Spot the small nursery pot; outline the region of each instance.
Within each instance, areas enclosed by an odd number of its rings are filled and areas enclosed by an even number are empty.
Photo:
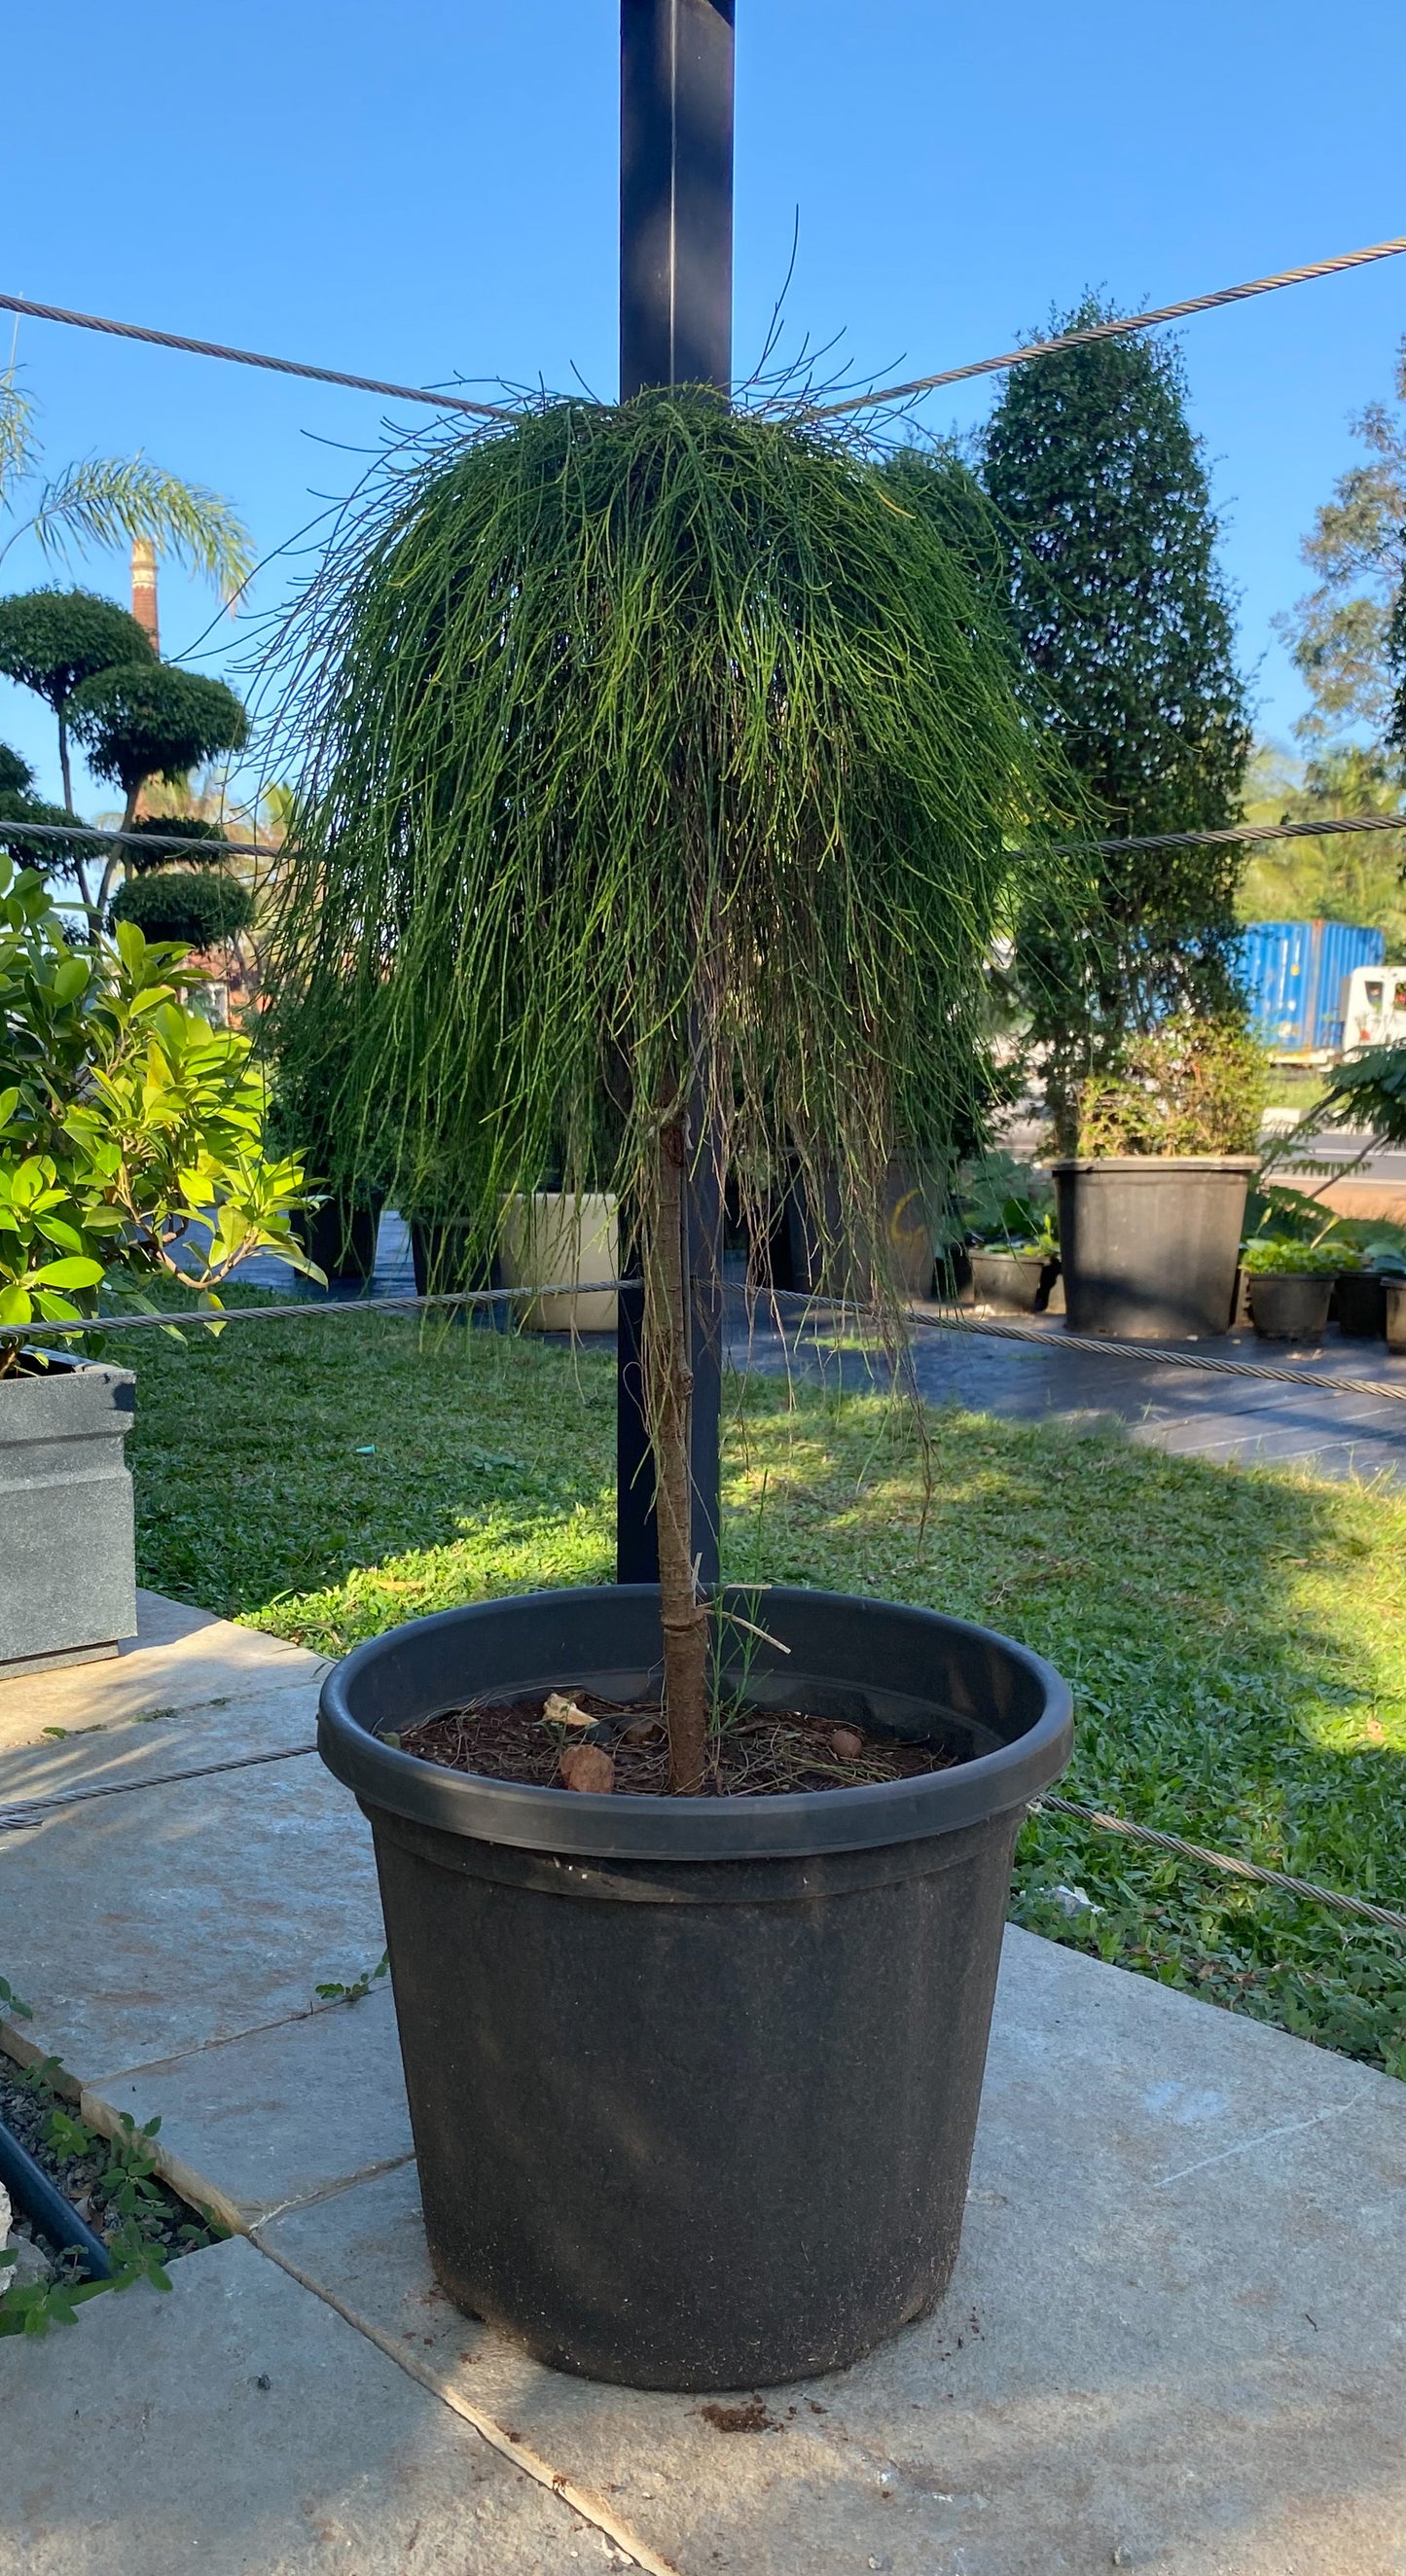
[[[969,1256],[972,1285],[976,1304],[998,1313],[1022,1315],[1046,1311],[1059,1270],[1059,1259],[990,1248],[972,1247]]]
[[[496,1781],[419,1761],[382,1740],[470,1697],[529,1698],[561,1686],[626,1701],[659,1684],[658,1587],[578,1589],[461,1608],[399,1628],[356,1649],[325,1681],[318,1724],[322,1759],[356,1793],[373,1831],[429,2248],[437,2278],[458,2306],[503,2328],[548,2365],[634,2386],[699,2390],[759,2385],[850,2363],[941,2297],[958,2248],[1015,1837],[1026,1803],[1062,1771],[1071,1753],[1071,1696],[1056,1672],[1027,1650],[986,1630],[924,1610],[778,1586],[765,1594],[765,1626],[791,1653],[748,1637],[749,1662],[722,1677],[750,1697],[945,1745],[966,1758],[944,1771],[891,1783],[772,1797],[682,1798],[591,1795]]]
[[[1335,1281],[1335,1299],[1337,1318],[1342,1334],[1348,1338],[1383,1339],[1386,1331],[1386,1284],[1381,1276],[1370,1272],[1344,1272]]]
[[[1256,1333],[1265,1338],[1305,1341],[1319,1340],[1326,1328],[1334,1283],[1332,1275],[1255,1273],[1250,1276],[1249,1294],[1252,1319]]]

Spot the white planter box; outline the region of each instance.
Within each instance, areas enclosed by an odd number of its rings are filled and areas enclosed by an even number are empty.
[[[560,1193],[543,1193],[515,1198],[506,1209],[500,1251],[501,1285],[510,1288],[617,1277],[618,1273],[618,1220],[616,1200],[601,1194],[583,1194],[579,1199]],[[519,1319],[527,1329],[540,1331],[613,1332],[617,1325],[617,1297],[613,1290],[583,1294],[578,1291],[520,1301]]]

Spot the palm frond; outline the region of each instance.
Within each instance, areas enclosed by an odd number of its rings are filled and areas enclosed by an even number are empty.
[[[224,496],[169,474],[138,454],[130,459],[90,458],[74,463],[44,486],[30,525],[45,553],[63,558],[73,545],[113,546],[142,536],[216,585],[226,598],[231,600],[249,579],[256,563],[250,534]]]
[[[0,375],[0,507],[5,506],[13,486],[33,470],[37,455],[33,426],[35,403],[17,381],[14,371],[12,367]]]

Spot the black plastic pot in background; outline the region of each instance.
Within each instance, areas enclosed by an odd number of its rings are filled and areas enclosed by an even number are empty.
[[[448,1294],[496,1288],[500,1285],[498,1262],[483,1255],[476,1226],[468,1222],[415,1218],[409,1220],[416,1295]]]
[[[772,1236],[773,1284],[812,1295],[840,1298],[867,1296],[870,1265],[864,1245],[857,1245],[840,1211],[838,1184],[828,1185],[824,1230],[828,1252],[802,1177],[795,1174],[782,1202],[781,1218]],[[928,1190],[913,1160],[897,1157],[888,1170],[883,1214],[886,1240],[881,1257],[902,1295],[927,1300],[933,1293],[936,1249],[928,1205]]]
[[[744,1634],[747,1697],[943,1744],[966,1758],[956,1767],[902,1782],[782,1797],[680,1799],[589,1795],[491,1781],[417,1761],[381,1739],[471,1697],[529,1698],[557,1686],[626,1701],[659,1684],[658,1587],[563,1591],[455,1610],[387,1633],[352,1652],[323,1686],[318,1742],[325,1762],[357,1794],[373,1830],[429,2248],[438,2281],[461,2308],[499,2325],[548,2365],[646,2388],[748,2387],[849,2363],[940,2298],[957,2253],[1016,1831],[1027,1803],[1065,1767],[1071,1748],[1070,1694],[1055,1672],[1018,1644],[933,1612],[781,1587],[766,1591],[765,1626],[791,1653]]]
[[[1370,1272],[1343,1272],[1336,1279],[1334,1300],[1339,1327],[1345,1337],[1363,1339],[1384,1339],[1386,1330],[1386,1287],[1382,1277]]]
[[[296,1231],[311,1259],[328,1279],[370,1280],[375,1270],[380,1204],[355,1205],[332,1194],[317,1207],[306,1211],[293,1222]]]
[[[975,1303],[999,1314],[1026,1315],[1046,1312],[1061,1267],[1057,1258],[1046,1259],[1037,1254],[1020,1254],[992,1247],[972,1247],[968,1256]]]
[[[1251,1315],[1256,1333],[1264,1338],[1317,1342],[1326,1330],[1333,1283],[1331,1276],[1296,1273],[1252,1273],[1249,1288]]]
[[[1221,1335],[1229,1331],[1248,1183],[1258,1166],[1254,1156],[1073,1158],[1053,1164],[1067,1323],[1076,1332],[1116,1338],[1186,1339]]]

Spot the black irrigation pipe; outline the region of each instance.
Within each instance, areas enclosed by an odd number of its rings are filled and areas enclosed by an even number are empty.
[[[82,2254],[88,2275],[95,2280],[110,2279],[113,2267],[107,2247],[11,2131],[0,2121],[0,2178],[14,2205],[57,2251],[75,2250]],[[6,2285],[7,2270],[0,2269],[0,2289]]]

